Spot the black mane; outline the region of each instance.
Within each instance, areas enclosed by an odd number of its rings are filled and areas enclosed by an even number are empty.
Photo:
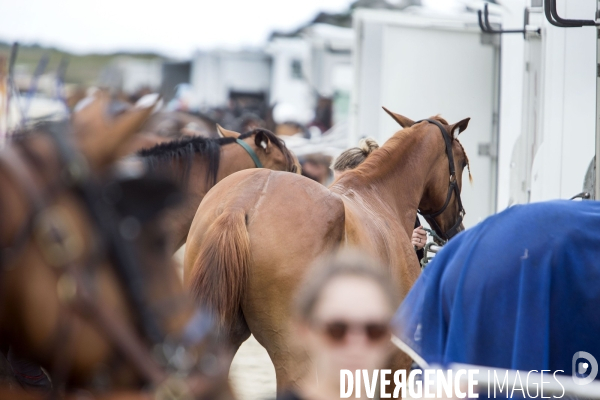
[[[207,182],[211,186],[216,183],[220,158],[220,147],[229,144],[236,142],[236,138],[229,137],[216,139],[199,137],[187,137],[159,144],[147,149],[140,150],[137,155],[142,158],[147,166],[151,169],[155,169],[166,164],[170,164],[174,161],[184,159],[185,165],[185,169],[183,179],[184,184],[187,182],[194,155],[198,155],[206,159],[207,167],[208,165]],[[260,132],[264,133],[272,144],[275,146],[285,155],[289,171],[294,173],[296,168],[294,158],[286,147],[284,142],[273,133],[264,129],[257,129],[243,134],[237,138],[242,140]]]
[[[158,144],[150,148],[141,150],[136,154],[142,158],[147,166],[152,170],[156,169],[165,164],[169,164],[173,161],[183,159],[185,164],[185,169],[183,178],[183,182],[187,182],[189,172],[194,156],[198,155],[205,158],[208,168],[207,181],[211,186],[216,182],[220,158],[220,146],[228,144],[235,143],[237,139],[228,137],[215,139],[211,138],[207,138],[199,137],[188,137]],[[252,132],[240,135],[240,139],[250,136]]]

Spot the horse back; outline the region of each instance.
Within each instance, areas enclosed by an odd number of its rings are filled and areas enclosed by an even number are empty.
[[[345,221],[344,206],[341,198],[320,184],[299,175],[287,173],[271,171],[267,174],[263,174],[264,180],[261,189],[254,191],[248,216],[248,225],[255,262],[267,262],[272,264],[275,258],[286,264],[301,262],[309,264],[316,258],[337,248],[343,242]]]
[[[207,193],[197,211],[188,236],[186,254],[186,275],[190,266],[187,260],[195,259],[195,249],[199,248],[209,227],[222,213],[234,210],[242,211],[245,216],[245,222],[250,238],[253,264],[268,264],[279,263],[278,273],[285,273],[284,265],[303,261],[309,264],[317,257],[334,249],[342,242],[344,234],[344,205],[339,196],[331,192],[325,187],[309,179],[296,174],[262,169],[250,169],[235,173],[222,180]]]

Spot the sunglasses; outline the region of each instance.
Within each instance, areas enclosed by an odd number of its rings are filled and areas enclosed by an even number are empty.
[[[345,341],[350,332],[355,332],[364,334],[370,343],[378,343],[390,339],[391,335],[390,326],[386,323],[375,322],[359,323],[351,323],[343,321],[333,321],[331,322],[323,322],[315,324],[318,329],[325,334],[325,336],[333,342],[333,343],[340,344]]]

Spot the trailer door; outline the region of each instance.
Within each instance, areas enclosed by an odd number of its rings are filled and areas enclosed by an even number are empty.
[[[541,126],[542,122],[542,92],[543,88],[542,81],[542,36],[532,33],[525,38],[524,55],[523,106],[523,116],[521,133],[514,147],[511,159],[510,168],[511,183],[509,205],[526,203],[530,201],[532,182],[532,168],[533,162],[542,142]],[[541,20],[541,10],[530,9],[530,18],[539,24]]]

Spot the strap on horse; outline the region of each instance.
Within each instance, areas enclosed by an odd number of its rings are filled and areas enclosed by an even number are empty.
[[[439,235],[443,240],[447,241],[456,235],[459,231],[460,226],[466,213],[461,200],[460,191],[456,178],[456,174],[452,146],[452,139],[443,125],[438,121],[431,119],[426,119],[415,122],[415,124],[425,121],[436,125],[440,130],[445,143],[446,151],[449,163],[449,172],[450,176],[449,181],[449,185],[446,199],[444,205],[436,212],[425,214],[420,210],[417,212],[422,215],[436,231],[440,233]],[[444,233],[435,219],[435,217],[443,213],[449,205],[452,195],[452,193],[455,193],[458,205],[459,214],[457,219],[453,226]]]
[[[243,147],[250,156],[255,164],[256,168],[263,168],[263,166],[255,151],[244,141],[240,139],[236,139],[236,142]]]

